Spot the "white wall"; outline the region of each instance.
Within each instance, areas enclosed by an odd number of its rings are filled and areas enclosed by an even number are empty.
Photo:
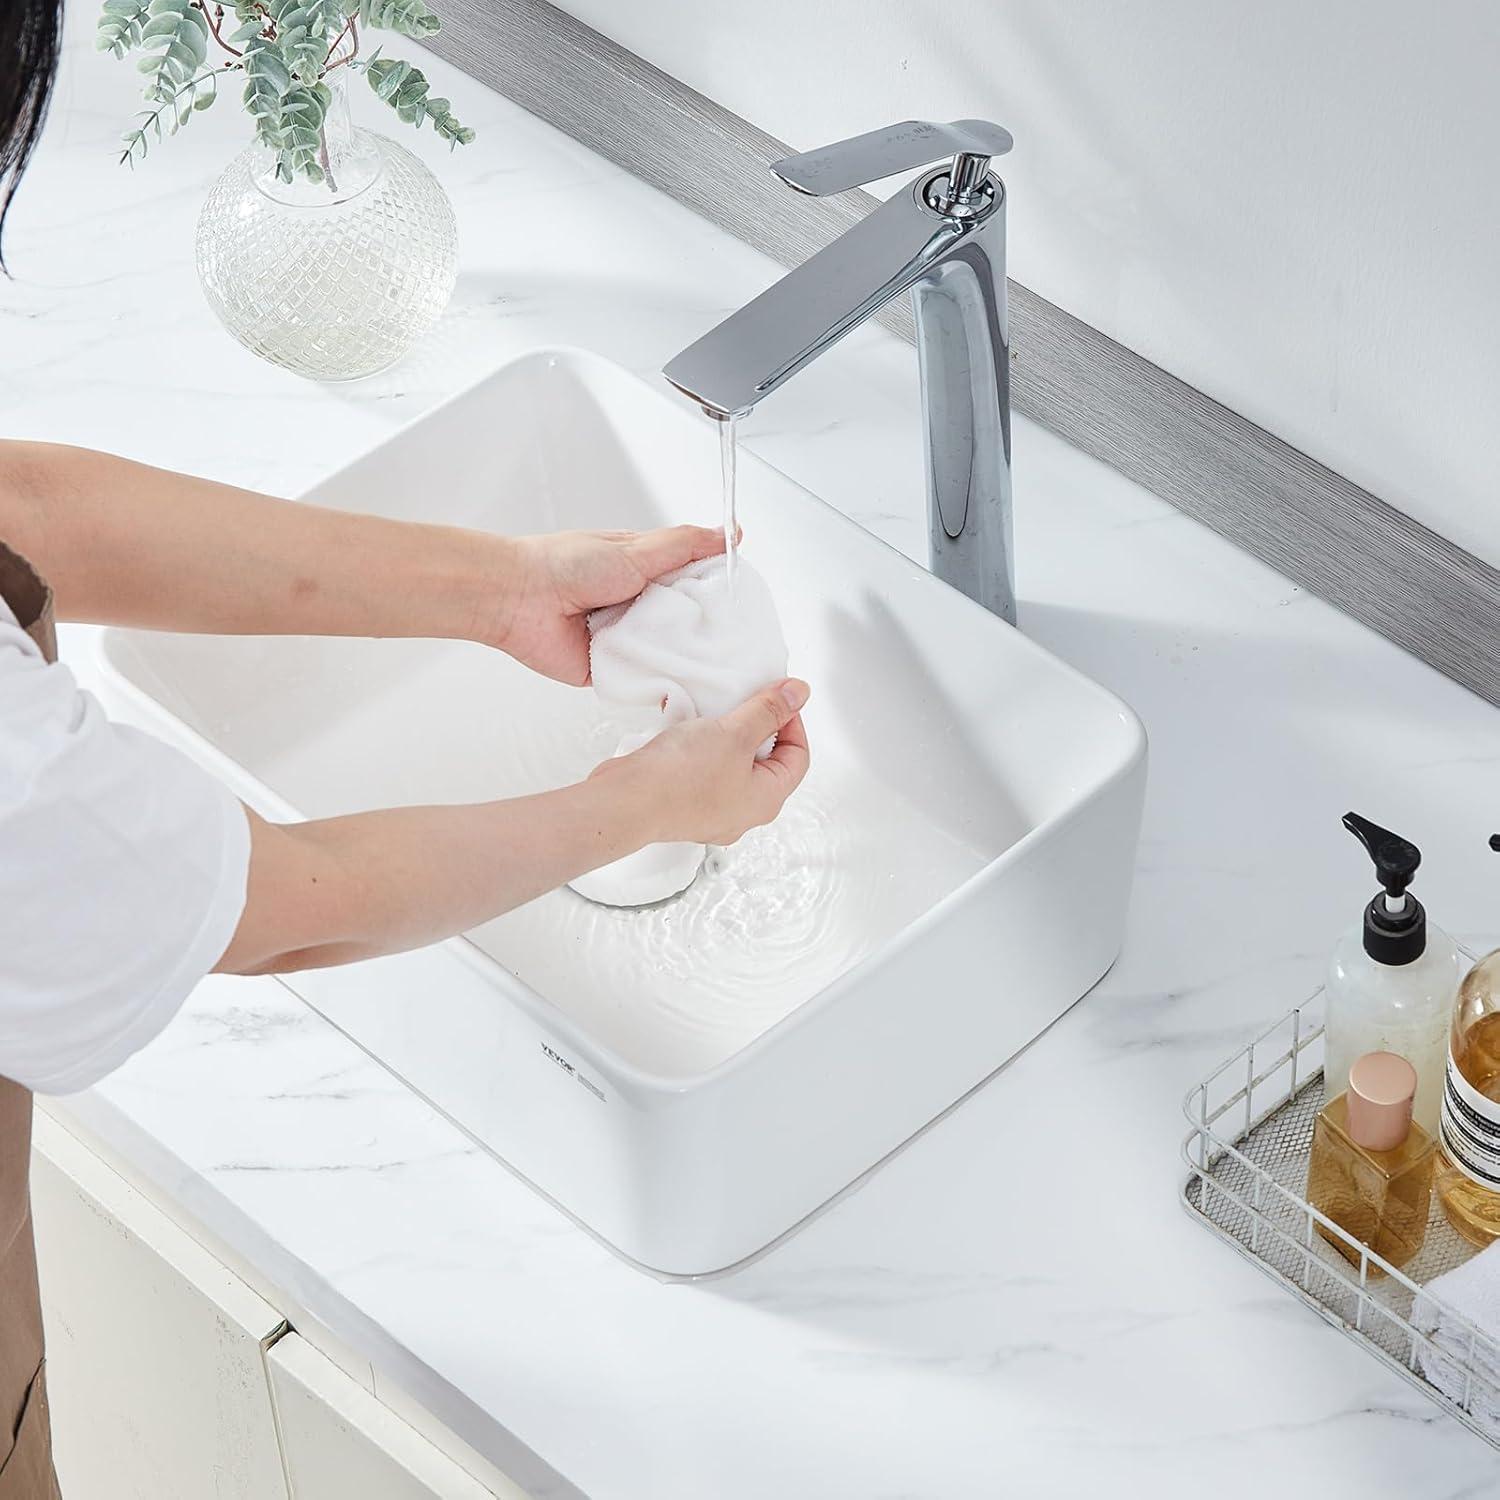
[[[696,0],[561,0],[571,13],[799,149],[906,117],[990,116],[1014,130],[1018,147],[1002,169],[1010,190],[1011,273],[1018,280],[1497,565],[1500,561],[1500,9],[1488,0],[1027,0],[765,0],[711,7]]]

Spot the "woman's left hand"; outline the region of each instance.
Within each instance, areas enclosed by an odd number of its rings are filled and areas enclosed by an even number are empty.
[[[646,532],[565,532],[510,539],[507,545],[508,575],[495,581],[496,619],[482,628],[482,639],[536,671],[572,686],[589,682],[589,639],[586,622],[589,611],[633,599],[650,581],[691,563],[723,552],[724,534],[716,529],[683,525]]]

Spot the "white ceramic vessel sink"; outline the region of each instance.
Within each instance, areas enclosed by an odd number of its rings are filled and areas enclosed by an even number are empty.
[[[807,720],[815,767],[780,822],[719,855],[685,897],[649,911],[605,911],[562,889],[449,943],[380,963],[290,977],[290,987],[484,1144],[626,1255],[660,1272],[703,1273],[730,1265],[774,1240],[1005,1062],[1104,974],[1120,946],[1146,767],[1141,726],[1120,702],[760,462],[744,459],[740,485],[747,554],[773,584],[797,671],[815,685]],[[114,631],[103,640],[113,707],[187,743],[269,816],[320,816],[393,803],[478,800],[535,791],[582,775],[613,747],[590,693],[543,681],[484,647],[448,642],[186,637]],[[326,504],[516,533],[575,527],[633,528],[720,520],[717,442],[709,423],[682,401],[593,356],[561,351],[529,355],[406,429],[308,496]]]

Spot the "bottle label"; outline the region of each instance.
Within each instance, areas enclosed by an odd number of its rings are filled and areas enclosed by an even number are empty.
[[[1474,1181],[1500,1193],[1500,1102],[1489,1099],[1473,1087],[1457,1068],[1450,1051],[1440,1115],[1440,1131],[1442,1143],[1452,1161]]]

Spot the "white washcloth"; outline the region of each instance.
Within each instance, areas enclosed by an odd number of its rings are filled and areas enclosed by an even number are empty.
[[[652,730],[624,738],[615,754],[628,754],[668,726],[695,718],[723,715],[787,674],[787,648],[772,594],[761,574],[737,558],[733,594],[729,590],[726,560],[721,556],[691,564],[648,585],[634,601],[593,612],[589,618],[592,682],[599,699],[609,709],[639,718],[643,712],[661,715]],[[576,892],[600,904],[633,908],[674,897],[692,883],[707,851],[702,844],[655,844],[569,883]],[[774,748],[774,736],[757,752],[762,758]]]
[[[600,701],[613,710],[660,709],[668,725],[699,717],[717,717],[737,707],[756,692],[786,676],[788,653],[776,607],[766,580],[742,558],[737,559],[731,598],[725,558],[718,556],[686,566],[648,585],[633,602],[596,611],[589,617],[592,682]]]
[[[1479,1376],[1469,1384],[1470,1414],[1500,1439],[1500,1245],[1494,1245],[1428,1283],[1414,1301],[1411,1317],[1414,1327],[1430,1337],[1436,1349],[1419,1343],[1418,1355],[1424,1376],[1457,1404],[1465,1399],[1466,1369],[1473,1368]],[[1478,1329],[1471,1354],[1471,1324]]]

